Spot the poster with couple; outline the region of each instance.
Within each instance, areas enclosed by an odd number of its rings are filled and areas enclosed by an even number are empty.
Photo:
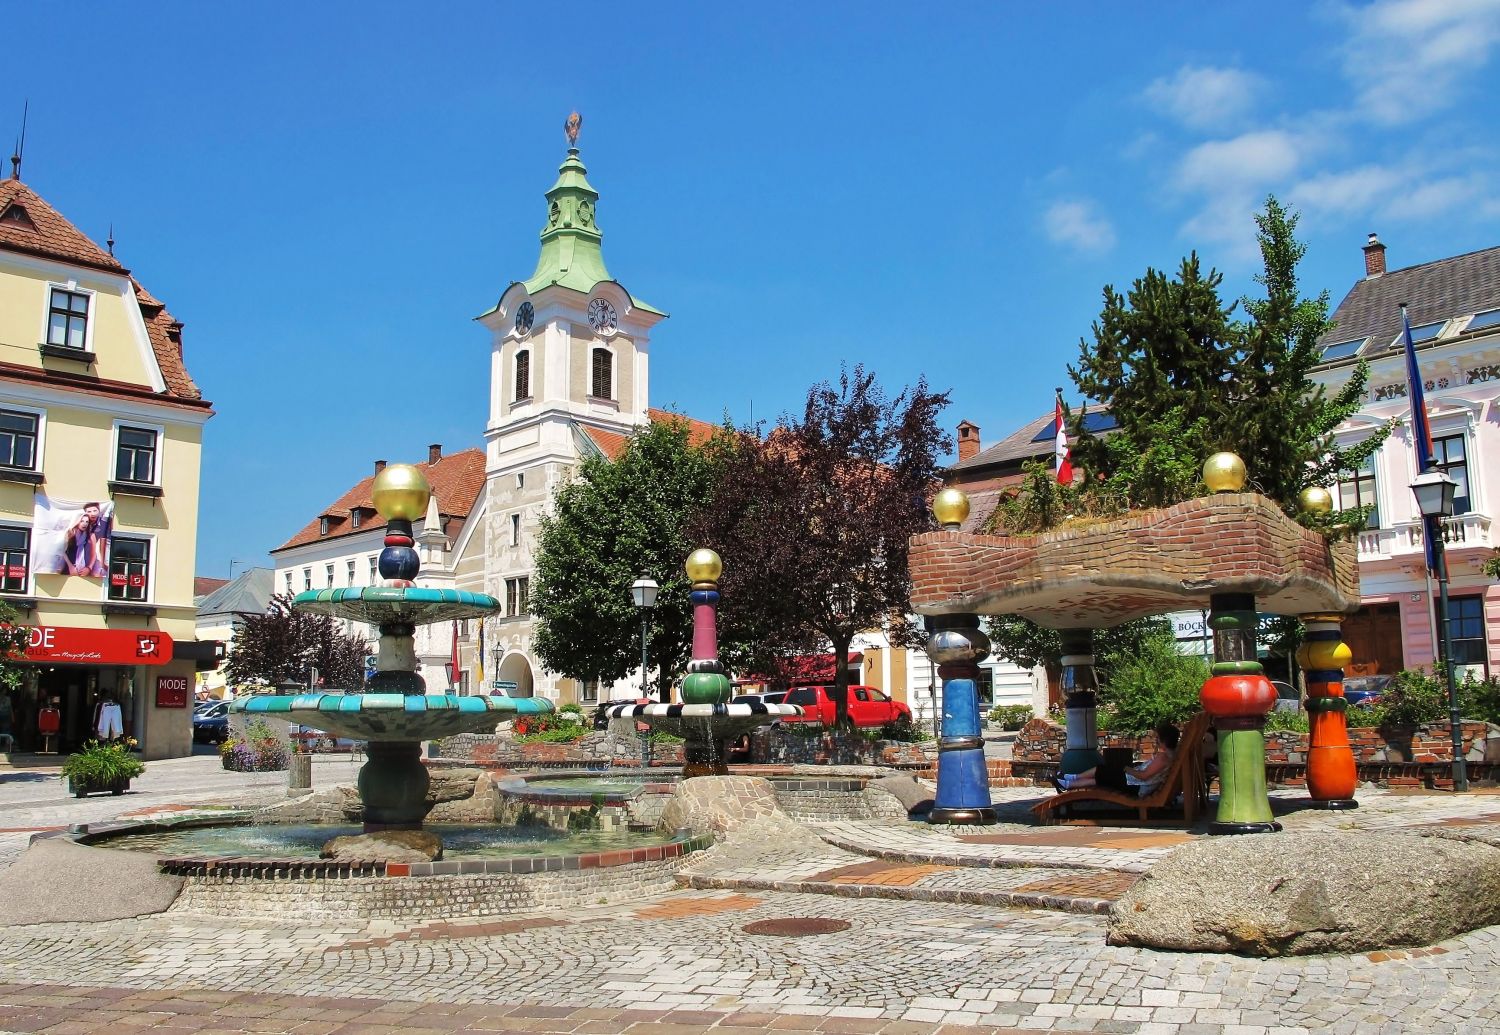
[[[35,498],[32,551],[34,571],[40,574],[67,574],[103,579],[109,573],[109,549],[112,530],[113,502],[75,502],[50,498],[39,493]]]

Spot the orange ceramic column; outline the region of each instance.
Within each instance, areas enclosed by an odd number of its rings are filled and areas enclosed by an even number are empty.
[[[1340,628],[1342,619],[1340,615],[1321,614],[1303,616],[1306,637],[1296,656],[1304,671],[1307,688],[1306,707],[1311,725],[1307,760],[1307,787],[1314,807],[1328,809],[1352,809],[1357,807],[1354,795],[1357,782],[1356,766],[1348,736],[1343,681],[1344,669],[1352,657],[1350,650],[1341,640]]]

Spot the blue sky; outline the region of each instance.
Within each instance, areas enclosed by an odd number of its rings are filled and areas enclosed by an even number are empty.
[[[989,443],[1046,408],[1098,310],[1103,284],[1125,286],[1149,265],[1172,267],[1192,248],[1225,272],[1230,295],[1253,289],[1253,208],[1271,190],[1303,212],[1306,286],[1340,297],[1363,271],[1360,244],[1378,230],[1393,268],[1500,244],[1496,125],[1500,0],[1215,3],[754,4],[27,3],[6,10],[10,47],[0,77],[0,140],[31,101],[24,179],[98,241],[114,226],[117,255],[184,321],[188,366],[218,410],[205,443],[199,574],[226,575],[232,560],[256,563],[382,458],[419,460],[435,440],[451,450],[482,443],[488,335],[471,319],[534,267],[546,189],[564,152],[561,121],[576,106],[611,272],[636,294],[673,314],[653,339],[653,402],[707,419],[775,418],[846,361],[871,365],[893,387],[923,376],[954,393],[948,424],[971,418]]]

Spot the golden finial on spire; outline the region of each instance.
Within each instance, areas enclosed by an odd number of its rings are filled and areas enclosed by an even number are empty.
[[[567,118],[564,125],[565,134],[569,142],[570,147],[576,147],[577,140],[582,123],[581,115],[575,110]]]

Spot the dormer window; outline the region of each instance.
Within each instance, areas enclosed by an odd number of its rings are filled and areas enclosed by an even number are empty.
[[[604,348],[595,348],[592,353],[591,397],[602,399],[613,399],[613,357],[611,352]]]
[[[86,347],[87,327],[89,312],[89,295],[60,288],[52,288],[47,331],[47,345],[84,351]]]
[[[1465,331],[1471,331],[1500,325],[1500,308],[1497,308],[1478,313],[1466,324]]]
[[[531,398],[530,375],[530,359],[529,350],[521,350],[516,354],[515,361],[514,392],[514,401],[523,401]]]
[[[319,535],[324,536],[328,535],[330,528],[330,518],[326,516],[322,516],[319,520]]]
[[[362,524],[363,516],[361,508],[356,507],[351,510],[351,525],[353,529],[359,529]]]

